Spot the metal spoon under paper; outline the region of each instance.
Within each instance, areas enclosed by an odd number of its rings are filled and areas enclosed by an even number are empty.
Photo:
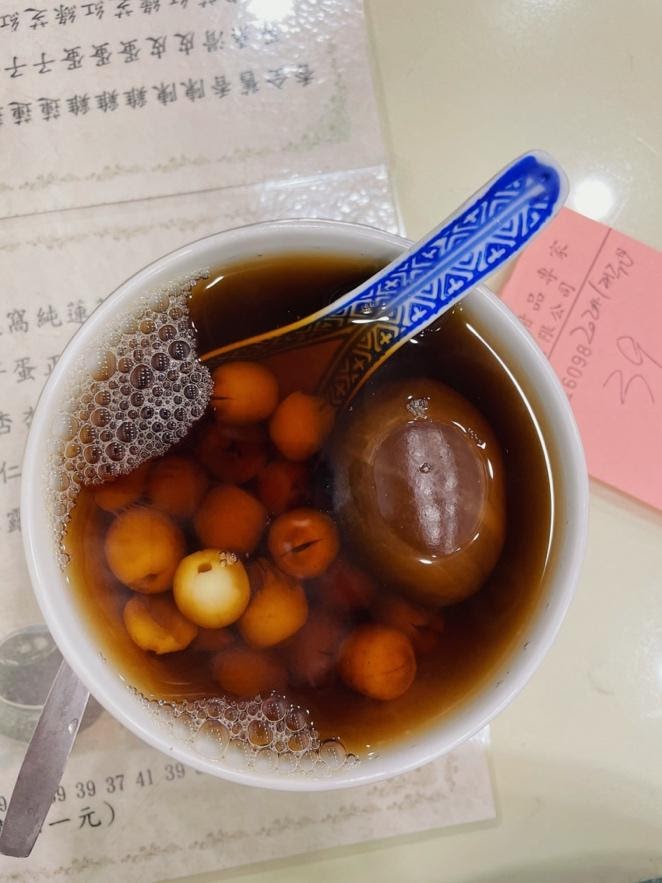
[[[26,857],[30,855],[51,805],[54,794],[59,784],[68,758],[74,743],[89,697],[89,692],[63,660],[53,682],[35,730],[30,742],[17,779],[0,833],[0,854],[16,857]]]

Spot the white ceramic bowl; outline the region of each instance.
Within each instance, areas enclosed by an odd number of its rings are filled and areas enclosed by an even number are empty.
[[[91,352],[102,331],[135,308],[138,298],[198,269],[263,254],[307,252],[369,256],[389,262],[410,244],[403,238],[366,227],[339,222],[294,220],[253,225],[213,235],[183,247],[143,269],[118,288],[83,325],[63,353],[42,394],[32,424],[23,467],[22,518],[25,551],[34,590],[50,631],[66,660],[96,698],[115,717],[146,742],[196,769],[245,784],[290,790],[319,790],[352,786],[385,778],[420,766],[452,749],[482,728],[509,703],[529,679],[549,649],[572,598],[584,551],[587,519],[587,475],[581,443],[568,401],[545,357],[509,310],[487,288],[480,286],[463,301],[470,317],[474,315],[480,328],[489,328],[489,343],[508,366],[513,375],[527,378],[527,392],[545,429],[545,440],[554,465],[555,497],[554,538],[543,596],[517,648],[489,681],[456,712],[404,742],[394,745],[379,756],[325,777],[302,774],[263,773],[203,757],[186,740],[165,728],[132,692],[100,652],[55,558],[53,533],[43,498],[52,427],[63,406],[69,375],[85,352]]]

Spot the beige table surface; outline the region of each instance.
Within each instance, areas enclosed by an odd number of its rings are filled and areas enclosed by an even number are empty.
[[[196,883],[235,880],[275,883],[306,881],[415,881],[533,883],[539,881],[634,881],[662,874],[662,516],[593,484],[588,554],[576,599],[557,643],[531,684],[493,724],[491,752],[499,818],[492,823],[329,852],[225,874],[195,877]],[[408,234],[416,237],[437,222],[510,158],[530,147],[546,148],[564,164],[573,183],[570,205],[662,249],[662,101],[662,2],[646,0],[368,0],[377,82],[397,195]]]

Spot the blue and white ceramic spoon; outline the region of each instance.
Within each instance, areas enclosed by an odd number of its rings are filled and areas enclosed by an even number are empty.
[[[201,359],[210,369],[227,360],[261,360],[279,353],[325,343],[332,352],[317,390],[335,407],[346,405],[376,369],[403,344],[436,320],[479,282],[517,254],[551,219],[564,203],[568,188],[566,176],[556,162],[544,152],[534,151],[517,158],[492,179],[452,215],[408,250],[371,278],[323,309],[297,322],[225,346],[205,354]]]

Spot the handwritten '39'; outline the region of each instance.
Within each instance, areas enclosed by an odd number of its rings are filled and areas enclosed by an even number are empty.
[[[603,384],[604,389],[610,384],[616,385],[621,405],[626,404],[629,394],[636,384],[647,391],[651,404],[656,404],[655,396],[646,376],[643,372],[658,369],[662,372],[662,361],[658,361],[648,352],[630,335],[624,335],[616,339],[616,347],[623,358],[633,366],[642,370],[635,373],[630,369],[616,368],[607,376]],[[629,376],[625,376],[627,370]]]

